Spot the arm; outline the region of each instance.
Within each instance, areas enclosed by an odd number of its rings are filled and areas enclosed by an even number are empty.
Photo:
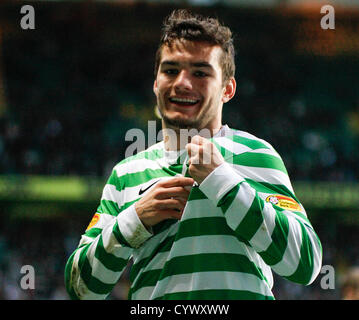
[[[103,191],[100,205],[89,226],[83,235],[77,248],[70,257],[67,262],[65,269],[65,283],[67,291],[72,299],[104,299],[110,293],[125,269],[132,254],[133,249],[138,247],[153,234],[148,232],[139,219],[133,205],[123,209],[123,202],[121,199],[121,185],[115,169],[113,171]]]
[[[237,235],[241,239],[246,241],[276,273],[296,283],[307,284],[312,283],[320,271],[322,258],[322,250],[320,241],[307,217],[304,209],[299,203],[291,190],[290,182],[283,164],[280,158],[258,156],[255,167],[248,166],[248,158],[253,158],[250,153],[238,155],[234,155],[228,162],[221,164],[204,179],[200,186],[201,191],[217,206],[221,208],[229,226]],[[243,174],[254,177],[259,174],[263,182],[258,183],[249,178],[244,179]],[[271,199],[284,198],[276,204],[270,202],[270,194],[279,196]],[[214,185],[222,187],[213,189]],[[260,173],[255,172],[260,168]]]
[[[236,144],[230,142],[231,153],[214,141],[214,144],[201,137],[195,136],[187,146],[190,158],[189,163],[189,171],[192,177],[200,184],[199,188],[216,206],[221,208],[228,225],[234,232],[240,240],[251,246],[276,273],[294,282],[305,284],[312,283],[320,271],[322,260],[322,249],[320,241],[307,217],[304,209],[295,196],[285,167],[281,158],[269,144],[254,140],[246,141],[247,145],[238,144],[238,150],[248,150],[244,152],[235,153]],[[205,157],[211,161],[204,162]],[[222,155],[226,156],[226,163]]]

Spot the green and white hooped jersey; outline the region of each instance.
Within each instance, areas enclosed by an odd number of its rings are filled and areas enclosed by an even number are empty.
[[[146,150],[123,160],[115,166],[104,188],[100,204],[89,226],[81,238],[79,245],[66,263],[65,278],[67,291],[72,299],[105,299],[118,281],[131,258],[133,263],[130,273],[131,286],[128,299],[274,299],[271,289],[273,285],[272,270],[290,281],[307,285],[314,281],[320,271],[322,259],[322,249],[320,241],[307,217],[305,210],[296,197],[282,159],[270,144],[246,132],[226,128],[220,134],[210,139],[224,156],[226,162],[217,168],[198,186],[193,186],[181,220],[168,219],[147,230],[139,219],[133,205],[159,181],[182,174],[185,155],[164,151],[163,142],[159,142]]]

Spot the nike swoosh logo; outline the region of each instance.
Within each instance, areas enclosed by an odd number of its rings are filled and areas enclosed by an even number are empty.
[[[145,192],[155,184],[160,180],[158,180],[156,181],[144,189],[141,188],[139,191],[139,195],[141,195]]]

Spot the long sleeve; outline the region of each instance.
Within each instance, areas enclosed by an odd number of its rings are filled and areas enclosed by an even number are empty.
[[[266,264],[270,266],[275,272],[291,281],[307,285],[313,282],[320,271],[322,260],[322,249],[320,241],[308,219],[304,208],[295,196],[282,160],[274,150],[266,147],[260,150],[252,150],[239,154],[234,154],[223,164],[215,169],[199,186],[201,190],[216,206],[221,208],[228,225],[235,233],[238,238],[244,241],[258,253]]]
[[[107,297],[119,279],[126,267],[134,249],[137,248],[152,235],[143,225],[139,219],[134,208],[134,204],[127,206],[123,204],[121,192],[123,188],[115,170],[114,169],[104,188],[100,204],[88,227],[83,235],[77,248],[68,259],[65,269],[65,283],[67,291],[72,299],[103,299]]]

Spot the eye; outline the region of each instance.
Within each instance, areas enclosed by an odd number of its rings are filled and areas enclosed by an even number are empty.
[[[208,76],[207,75],[205,72],[201,71],[195,71],[194,74],[196,77],[200,77],[200,78]]]
[[[170,75],[174,75],[178,74],[178,70],[176,69],[167,69],[163,71],[164,73]]]

